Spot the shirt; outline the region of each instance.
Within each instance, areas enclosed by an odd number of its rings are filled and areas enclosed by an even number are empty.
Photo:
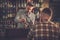
[[[55,24],[52,22],[49,22],[45,23],[36,23],[36,24],[31,26],[30,31],[27,37],[28,39],[29,40],[59,40],[59,32],[60,34],[59,30],[60,32],[59,26]]]
[[[28,16],[34,25],[35,19],[35,14],[31,12],[30,13]]]
[[[26,25],[33,23],[34,25],[35,17],[34,13],[30,12],[29,16],[26,10],[27,9],[20,9],[17,13],[16,17],[14,18],[16,19],[14,19],[17,24],[17,28],[25,28],[25,24]],[[26,24],[22,22],[20,24],[19,19],[24,19],[26,22]]]
[[[17,24],[17,28],[24,28],[25,27],[25,23],[21,22],[23,23],[19,22],[19,19],[23,19],[26,20],[26,18],[29,23],[30,21],[30,19],[26,16],[27,12],[26,9],[20,9],[17,13],[15,19],[14,19]]]

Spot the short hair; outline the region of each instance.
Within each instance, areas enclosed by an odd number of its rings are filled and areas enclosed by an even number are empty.
[[[26,6],[34,6],[33,3],[29,2],[28,2]]]
[[[51,16],[51,12],[50,8],[45,8],[41,11],[44,13],[49,15],[50,16]]]

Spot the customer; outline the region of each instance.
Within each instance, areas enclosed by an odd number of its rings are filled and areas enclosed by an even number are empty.
[[[30,22],[30,18],[28,17],[29,15],[28,16],[29,12],[30,11],[31,11],[33,7],[33,4],[29,3],[27,3],[26,9],[22,8],[18,11],[16,16],[15,19],[14,19],[17,24],[17,28],[24,28],[25,27],[25,23],[28,22]]]
[[[28,39],[29,40],[60,40],[59,38],[60,30],[59,26],[55,24],[55,23],[51,21],[52,16],[53,12],[52,14],[52,9],[48,8],[44,8],[40,14],[40,22],[38,22],[34,25],[31,26],[30,31],[27,37]]]

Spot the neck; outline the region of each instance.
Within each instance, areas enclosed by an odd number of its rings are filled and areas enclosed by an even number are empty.
[[[41,20],[41,22],[47,23],[49,21],[45,19],[46,20]]]

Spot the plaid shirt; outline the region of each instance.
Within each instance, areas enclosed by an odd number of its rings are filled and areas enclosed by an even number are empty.
[[[59,30],[60,32],[58,25],[55,24],[51,22],[47,22],[49,23],[38,23],[33,26],[31,26],[30,31],[27,37],[28,37],[28,40],[59,40],[59,32],[60,34]]]

